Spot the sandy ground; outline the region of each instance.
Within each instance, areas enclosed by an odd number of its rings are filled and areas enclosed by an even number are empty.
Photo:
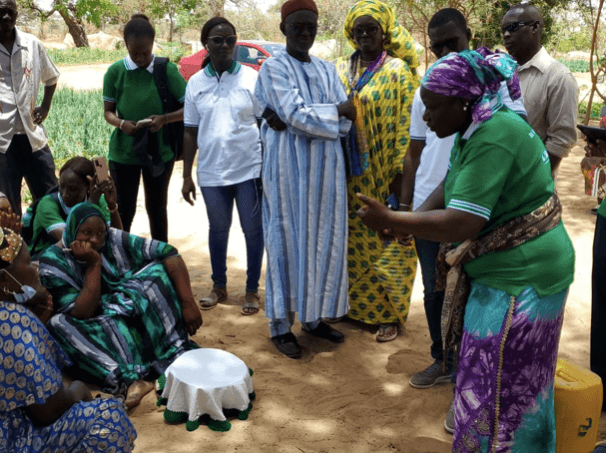
[[[214,432],[203,426],[193,432],[187,432],[184,425],[165,425],[161,408],[156,407],[154,395],[150,394],[130,414],[138,432],[135,451],[177,453],[193,451],[311,453],[345,452],[360,453],[405,452],[409,453],[448,452],[453,438],[443,430],[443,420],[452,398],[452,384],[445,384],[424,390],[413,389],[408,383],[408,378],[431,363],[429,352],[430,341],[423,307],[420,271],[415,281],[409,317],[402,334],[394,342],[379,344],[374,339],[374,329],[348,320],[336,325],[347,337],[343,344],[337,345],[310,337],[301,331],[298,322],[294,330],[304,349],[303,358],[295,361],[280,355],[268,339],[267,321],[263,311],[254,316],[241,317],[240,306],[243,301],[246,269],[244,240],[236,214],[233,222],[228,253],[228,302],[202,314],[205,323],[193,339],[203,347],[223,349],[237,355],[255,371],[253,379],[257,400],[247,421],[234,420],[231,431],[223,433]],[[559,355],[585,367],[589,367],[589,355],[591,251],[595,218],[589,211],[597,202],[584,194],[584,185],[579,165],[584,153],[580,141],[568,158],[564,160],[559,175],[558,188],[564,209],[564,220],[576,250],[576,273],[567,304]],[[188,265],[196,298],[205,297],[211,288],[206,213],[200,192],[195,206],[191,207],[181,197],[181,165],[177,164],[171,181],[169,205],[170,222],[169,231],[170,242],[177,247]],[[81,76],[76,70],[60,68],[64,85],[72,78],[75,88],[99,88],[88,85],[89,75]],[[149,229],[140,190],[140,201],[132,232],[146,236]],[[264,297],[265,281],[263,272],[260,293]]]

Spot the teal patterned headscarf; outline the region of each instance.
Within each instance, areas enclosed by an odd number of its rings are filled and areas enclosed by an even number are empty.
[[[69,215],[66,221],[66,226],[64,230],[62,239],[64,247],[69,247],[72,242],[76,240],[77,233],[78,229],[85,220],[91,217],[97,216],[103,219],[103,213],[101,209],[98,205],[88,202],[82,202],[71,208]]]
[[[517,63],[507,54],[491,52],[487,47],[480,47],[477,51],[467,50],[457,53],[451,53],[441,58],[428,69],[421,83],[422,87],[434,93],[445,96],[477,100],[472,107],[472,117],[474,122],[480,123],[489,119],[492,115],[490,100],[499,90],[501,82],[505,80],[512,100],[520,99],[521,93],[519,79],[515,71]]]

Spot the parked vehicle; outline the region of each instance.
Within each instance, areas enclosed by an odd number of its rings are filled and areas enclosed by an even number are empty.
[[[285,50],[285,45],[280,43],[253,40],[251,41],[240,41],[236,43],[235,50],[234,59],[243,64],[249,66],[258,71],[264,60],[277,53]],[[184,77],[186,81],[194,74],[200,70],[203,61],[207,54],[206,49],[202,50],[190,56],[182,58],[178,64],[180,73]]]

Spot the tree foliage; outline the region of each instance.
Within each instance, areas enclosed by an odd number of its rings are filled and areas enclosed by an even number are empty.
[[[168,41],[173,41],[173,33],[175,25],[175,22],[180,13],[187,13],[193,11],[196,6],[196,0],[151,0],[150,5],[153,16],[160,18],[168,17],[169,23],[169,32]]]
[[[521,2],[516,0],[395,0],[398,7],[402,14],[402,21],[405,26],[421,39],[426,51],[426,65],[431,54],[428,50],[429,44],[427,36],[427,26],[434,13],[443,8],[454,8],[459,10],[466,18],[473,35],[472,47],[486,46],[490,48],[502,48],[503,44],[500,32],[501,20],[510,7]],[[552,40],[554,32],[554,20],[556,14],[566,9],[573,0],[535,0],[531,2],[541,11],[544,19],[542,42],[546,43]]]
[[[58,12],[64,20],[73,39],[76,47],[89,47],[88,41],[85,29],[85,22],[89,22],[99,27],[104,19],[115,15],[118,11],[118,6],[109,0],[52,0],[49,8],[45,9],[38,5],[36,0],[18,0],[18,5],[25,9],[37,11],[44,20],[56,12]]]

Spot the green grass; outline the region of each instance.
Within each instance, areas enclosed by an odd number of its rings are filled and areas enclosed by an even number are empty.
[[[569,60],[559,59],[559,61],[565,65],[571,72],[584,73],[590,71],[589,66],[589,62],[581,60]]]
[[[108,50],[85,48],[71,48],[62,50],[47,50],[48,55],[56,65],[75,65],[96,64],[113,63],[125,57],[127,53],[126,48]],[[162,43],[163,49],[159,50],[157,56],[167,57],[173,62],[178,63],[181,58],[188,53],[188,47],[177,43]]]
[[[77,155],[89,158],[96,156],[107,156],[110,136],[114,128],[107,123],[104,118],[103,100],[101,90],[93,91],[76,91],[69,89],[60,89],[55,92],[50,113],[44,124],[49,138],[49,145],[55,160],[56,167],[59,168],[70,158]]]

